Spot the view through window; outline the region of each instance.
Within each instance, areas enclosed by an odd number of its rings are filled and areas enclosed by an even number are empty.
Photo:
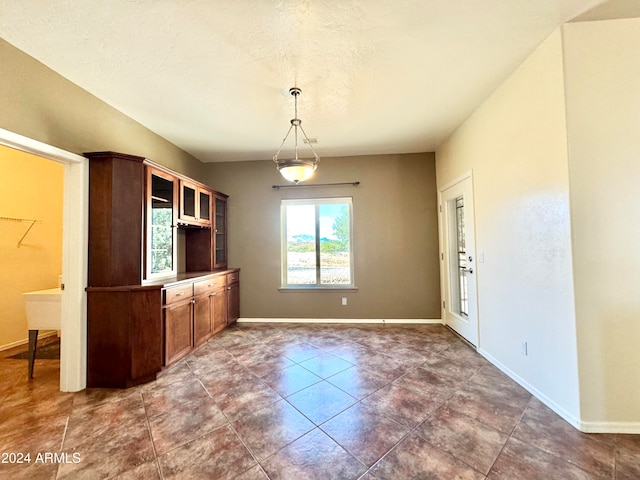
[[[283,249],[282,282],[283,286],[299,287],[303,286],[334,287],[353,287],[352,222],[352,198],[324,198],[322,199],[282,200],[282,241]]]

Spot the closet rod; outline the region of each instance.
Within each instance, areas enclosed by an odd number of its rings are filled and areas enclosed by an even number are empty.
[[[35,224],[40,224],[43,222],[39,220],[10,217],[0,216],[0,220],[16,222],[25,223],[23,222],[32,223],[28,228],[24,234],[20,239],[17,244],[18,249],[21,246],[22,242],[27,235]]]
[[[0,216],[0,220],[11,221],[22,222],[41,223],[43,222],[39,220],[28,219],[22,218],[10,217]]]

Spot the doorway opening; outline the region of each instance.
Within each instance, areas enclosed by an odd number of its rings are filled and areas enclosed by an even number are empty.
[[[86,295],[88,228],[88,163],[86,158],[0,128],[0,145],[64,164],[62,258],[62,282],[64,286],[61,297],[61,337],[65,340],[61,343],[60,360],[60,390],[67,392],[83,390],[86,386]]]

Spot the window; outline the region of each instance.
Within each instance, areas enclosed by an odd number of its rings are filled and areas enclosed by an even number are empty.
[[[306,287],[315,288],[353,288],[352,215],[352,198],[322,198],[311,199],[282,200],[281,212],[282,234],[282,286],[294,288]]]

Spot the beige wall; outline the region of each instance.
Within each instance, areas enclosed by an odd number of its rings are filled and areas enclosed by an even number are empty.
[[[479,349],[488,357],[575,425],[580,417],[578,390],[577,359],[571,254],[568,164],[566,137],[561,35],[558,30],[544,42],[436,152],[438,186],[442,187],[469,170],[473,170],[476,238],[476,252],[484,252],[484,263],[476,263],[480,330]],[[520,353],[520,343],[528,342],[528,356]]]
[[[30,224],[0,220],[0,264],[3,268],[0,280],[0,350],[26,341],[28,335],[26,315],[21,293],[58,287],[58,277],[62,272],[62,212],[64,167],[60,164],[1,146],[0,148],[0,216],[41,220],[41,224],[34,225],[18,248],[17,243],[27,230]]]
[[[169,142],[61,76],[0,38],[0,56],[2,66],[0,70],[0,127],[13,132],[80,155],[86,152],[107,150],[142,156],[194,178],[201,179],[203,170],[201,162]]]
[[[332,158],[322,159],[312,183],[361,181],[357,187],[271,189],[272,184],[286,184],[271,161],[221,163],[208,165],[207,184],[229,195],[229,234],[230,266],[242,268],[241,317],[276,318],[433,319],[440,318],[438,248],[434,154],[411,154]],[[333,197],[353,196],[354,247],[356,292],[279,293],[280,279],[280,204],[283,198]],[[348,297],[348,306],[341,306],[340,297]]]
[[[640,431],[640,283],[638,279],[640,266],[640,136],[640,18],[566,25],[563,29],[567,96],[567,114],[569,149],[577,326],[582,417],[590,428],[598,429],[602,423],[615,424],[617,431]]]

